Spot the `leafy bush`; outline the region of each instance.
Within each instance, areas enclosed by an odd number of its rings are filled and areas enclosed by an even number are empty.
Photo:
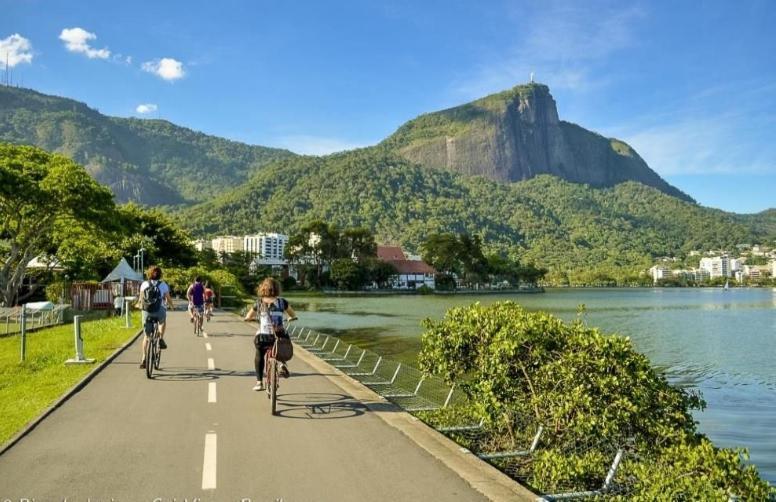
[[[728,492],[750,499],[759,499],[771,489],[753,467],[745,467],[737,451],[715,448],[698,430],[690,411],[706,406],[699,394],[670,386],[665,377],[654,370],[645,356],[635,351],[627,337],[607,336],[578,322],[567,323],[544,312],[532,313],[509,301],[486,307],[478,304],[450,309],[442,321],[425,320],[419,361],[424,372],[441,376],[467,393],[473,413],[484,421],[496,447],[500,442],[513,444],[529,424],[545,426],[540,449],[528,462],[527,482],[545,492],[560,489],[583,490],[600,487],[616,448],[628,445],[639,454],[629,456],[622,478],[627,480],[629,496],[649,499],[658,480],[674,495],[668,499],[705,500],[704,494]],[[675,480],[676,473],[682,473],[682,480]]]
[[[65,296],[66,284],[61,281],[56,281],[47,285],[45,289],[45,295],[47,300],[53,303],[59,303]]]

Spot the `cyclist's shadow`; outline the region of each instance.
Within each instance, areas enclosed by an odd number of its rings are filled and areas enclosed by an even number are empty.
[[[198,368],[162,367],[154,373],[154,379],[162,381],[203,381],[216,380],[230,376],[251,376],[255,373],[252,371],[244,371],[222,370],[217,369],[213,370],[205,370]]]
[[[345,394],[331,393],[300,393],[286,394],[278,393],[278,408],[277,415],[285,418],[302,419],[312,419],[325,420],[350,418],[362,415],[369,409],[364,404]]]

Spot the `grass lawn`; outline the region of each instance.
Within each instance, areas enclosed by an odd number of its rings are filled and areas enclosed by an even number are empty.
[[[0,337],[0,426],[0,444],[4,443],[61,396],[85,375],[134,335],[140,328],[140,314],[135,312],[132,319],[132,328],[125,328],[125,319],[119,317],[82,322],[81,327],[85,357],[95,359],[96,363],[85,365],[64,365],[65,361],[75,356],[73,323],[66,324],[29,333],[26,339],[26,362],[20,362],[20,336]]]

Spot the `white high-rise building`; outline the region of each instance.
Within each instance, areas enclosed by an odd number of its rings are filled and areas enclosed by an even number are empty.
[[[276,265],[285,264],[284,253],[285,247],[289,239],[287,235],[275,233],[259,233],[254,235],[247,235],[243,237],[243,248],[246,252],[257,255],[256,263],[266,265]]]
[[[202,239],[199,239],[192,241],[192,244],[196,250],[201,252],[202,251],[206,249],[211,249],[212,247],[212,241],[210,240]]]
[[[243,238],[235,236],[220,236],[212,239],[212,247],[217,254],[224,253],[230,254],[239,251],[243,251]]]
[[[731,277],[730,261],[727,255],[711,257],[705,257],[700,260],[700,268],[707,271],[712,279],[718,277]]]
[[[671,269],[665,266],[661,265],[656,265],[648,269],[653,279],[653,283],[657,283],[659,280],[666,279],[674,277],[673,276]]]

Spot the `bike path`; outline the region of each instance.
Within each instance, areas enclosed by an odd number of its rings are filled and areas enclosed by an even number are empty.
[[[185,312],[171,312],[166,337],[170,348],[162,353],[162,369],[149,381],[137,366],[140,355],[139,340],[27,436],[0,457],[0,500],[125,500],[278,501],[394,501],[399,500],[478,501],[486,499],[443,464],[373,414],[328,379],[297,358],[290,362],[292,378],[281,380],[278,402],[279,416],[271,417],[266,393],[250,390],[254,383],[252,338],[255,324],[242,323],[234,316],[218,313],[205,327],[206,337],[195,337]]]

